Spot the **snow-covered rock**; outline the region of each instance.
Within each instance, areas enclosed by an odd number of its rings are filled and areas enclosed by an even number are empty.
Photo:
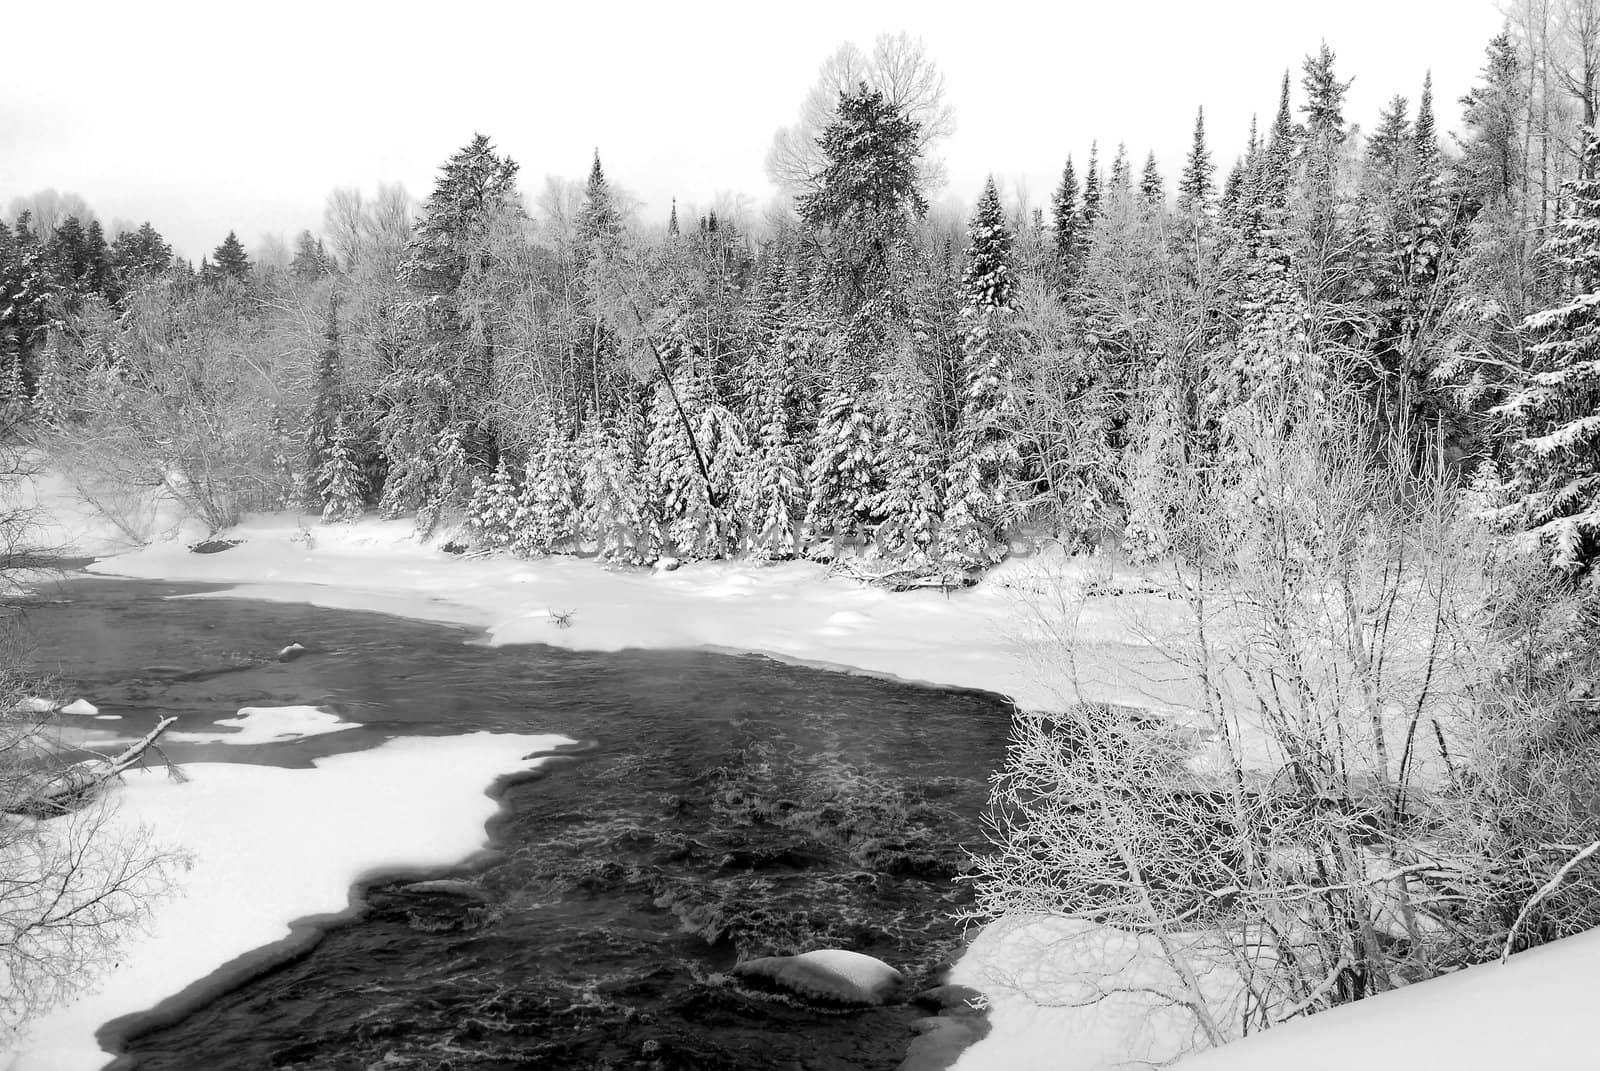
[[[79,698],[61,707],[58,713],[77,716],[93,716],[99,713],[98,708],[84,699]]]
[[[844,1003],[874,1005],[881,1004],[899,990],[905,977],[895,968],[873,957],[847,950],[823,949],[792,956],[766,957],[748,961],[735,967],[733,972],[736,977],[762,979],[806,997]]]

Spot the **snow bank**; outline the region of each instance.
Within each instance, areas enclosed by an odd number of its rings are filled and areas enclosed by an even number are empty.
[[[157,842],[180,847],[192,854],[192,867],[180,876],[180,891],[155,903],[148,933],[134,935],[117,964],[95,989],[32,1024],[29,1036],[9,1054],[8,1071],[89,1071],[108,1062],[95,1039],[95,1030],[112,1019],[148,1009],[236,958],[288,937],[291,921],[345,910],[352,885],[364,875],[392,869],[440,867],[460,863],[485,844],[484,825],[498,806],[484,791],[496,777],[532,769],[549,750],[568,741],[559,736],[477,733],[453,737],[396,739],[375,749],[317,759],[310,770],[207,763],[184,765],[187,782],[175,782],[160,771],[133,771],[118,792],[116,823],[124,830],[147,825]]]
[[[99,562],[93,571],[123,576],[236,584],[226,595],[378,612],[483,628],[493,644],[538,643],[578,650],[610,651],[628,648],[698,648],[760,653],[799,663],[845,668],[902,680],[995,691],[1030,705],[1056,705],[1060,698],[1017,651],[1021,605],[1044,589],[1039,558],[1010,561],[974,588],[947,594],[932,590],[892,593],[835,576],[816,563],[707,562],[686,564],[677,570],[609,569],[591,560],[556,557],[535,560],[463,558],[415,541],[408,521],[365,520],[352,525],[311,526],[309,546],[295,516],[269,515],[251,519],[228,534],[245,542],[219,554],[190,554],[184,541],[161,543]],[[1083,612],[1083,634],[1093,638],[1079,657],[1080,685],[1090,698],[1149,706],[1168,706],[1182,697],[1155,694],[1152,648],[1123,624],[1126,598],[1091,600]],[[554,615],[572,611],[569,627],[558,627]]]
[[[1334,1009],[1192,1057],[1179,1065],[1186,1071],[1346,1071],[1351,1068],[1391,1067],[1539,1071],[1593,1067],[1600,1061],[1592,1018],[1595,993],[1600,991],[1600,931],[1593,931],[1519,954],[1506,963],[1479,966]]]
[[[337,715],[309,706],[286,706],[282,707],[247,707],[239,709],[237,717],[219,719],[213,724],[238,729],[231,733],[169,732],[166,738],[174,742],[191,743],[218,743],[234,745],[251,745],[286,741],[358,728],[359,723],[345,721]]]
[[[111,486],[80,486],[58,471],[43,469],[30,475],[0,478],[0,500],[7,509],[20,509],[34,514],[23,536],[25,549],[66,556],[111,554],[126,550],[148,540],[170,536],[179,526],[180,510],[176,503],[162,493]]]
[[[979,990],[987,1000],[990,1032],[960,1056],[955,1071],[1099,1071],[1110,1068],[1163,1066],[1204,1044],[1204,1036],[1193,1017],[1176,1004],[1183,988],[1152,938],[1077,920],[1046,917],[1034,920],[1005,920],[985,926],[952,970],[948,982]],[[1244,991],[1239,977],[1229,970],[1209,970],[1201,982],[1211,1000],[1221,1003],[1238,999]]]

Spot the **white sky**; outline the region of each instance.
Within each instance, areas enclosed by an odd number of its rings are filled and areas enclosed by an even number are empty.
[[[265,233],[319,229],[324,196],[334,186],[400,181],[417,197],[427,194],[437,166],[479,130],[521,164],[524,189],[537,190],[547,173],[582,179],[597,145],[608,176],[643,201],[641,219],[664,222],[673,195],[684,205],[705,204],[719,191],[745,193],[759,207],[773,195],[762,166],[774,129],[792,121],[821,61],[846,39],[868,49],[878,32],[905,30],[921,38],[946,75],[959,129],[942,151],[949,168],[948,195],[970,204],[988,171],[1044,204],[1069,150],[1081,168],[1091,140],[1100,139],[1104,164],[1122,139],[1137,167],[1153,147],[1171,184],[1188,144],[1196,105],[1204,105],[1214,157],[1225,168],[1242,147],[1253,111],[1269,122],[1282,72],[1292,66],[1298,107],[1299,63],[1326,37],[1351,88],[1346,117],[1370,129],[1382,102],[1398,91],[1415,102],[1425,70],[1432,69],[1441,124],[1451,130],[1502,18],[1492,0],[1350,0],[1320,4],[1251,0],[1065,0],[1035,4],[947,4],[809,0],[761,11],[754,5],[695,2],[548,4],[437,0],[431,3],[254,2],[9,4],[0,70],[0,204],[47,186],[83,195],[103,220],[148,218],[186,255],[197,259],[233,228],[251,246]]]

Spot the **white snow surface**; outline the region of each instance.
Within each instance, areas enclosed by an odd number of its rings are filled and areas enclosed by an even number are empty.
[[[1183,1060],[1183,1071],[1345,1071],[1352,1068],[1449,1068],[1453,1071],[1556,1071],[1600,1066],[1593,1001],[1600,988],[1600,931],[1592,931],[1517,954],[1506,963],[1481,965],[1278,1026],[1271,1030]]]
[[[189,732],[169,732],[166,738],[175,742],[190,743],[218,743],[234,745],[251,745],[282,742],[358,728],[360,723],[346,721],[337,715],[312,706],[284,706],[280,707],[246,707],[239,710],[236,717],[219,719],[213,724],[238,730],[221,733]]]
[[[893,593],[832,575],[819,563],[697,562],[670,572],[606,567],[591,560],[562,557],[532,559],[456,557],[413,538],[411,522],[368,519],[352,524],[312,526],[309,548],[296,516],[278,514],[254,517],[225,534],[245,542],[222,553],[198,555],[186,550],[203,532],[102,560],[91,568],[102,574],[233,584],[223,595],[380,612],[486,629],[491,644],[538,643],[578,650],[613,651],[628,648],[698,648],[760,653],[786,660],[917,682],[991,690],[1032,706],[1058,706],[1061,697],[1018,654],[1020,611],[1041,573],[1076,568],[1057,555],[1009,560],[974,588],[947,594],[932,590]],[[1121,624],[1128,599],[1091,600],[1083,612],[1083,633],[1093,638],[1078,660],[1084,697],[1154,707],[1172,706],[1181,696],[1159,695],[1147,669],[1155,660],[1148,642]],[[568,627],[557,627],[554,614],[573,611]]]
[[[346,910],[353,882],[376,872],[457,865],[485,846],[484,826],[498,806],[485,792],[495,778],[530,769],[566,738],[553,735],[479,733],[458,736],[396,739],[370,750],[316,759],[313,769],[291,769],[239,764],[193,763],[183,766],[187,782],[175,782],[162,771],[133,771],[116,793],[116,825],[131,830],[145,825],[158,843],[185,849],[192,860],[175,893],[156,902],[147,932],[133,935],[115,967],[90,991],[31,1024],[27,1036],[0,1055],[0,1066],[10,1071],[89,1071],[109,1061],[95,1040],[95,1030],[114,1018],[145,1010],[236,958],[289,937],[291,921]]]

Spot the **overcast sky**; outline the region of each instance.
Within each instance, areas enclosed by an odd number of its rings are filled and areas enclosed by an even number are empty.
[[[672,198],[703,205],[721,190],[744,193],[759,207],[773,196],[762,163],[775,128],[791,122],[822,61],[847,39],[868,50],[876,34],[904,30],[920,37],[945,73],[959,129],[943,150],[951,179],[945,195],[971,202],[988,172],[1043,203],[1069,151],[1081,165],[1092,139],[1102,143],[1102,162],[1121,139],[1138,165],[1153,147],[1171,179],[1188,144],[1196,105],[1205,106],[1214,154],[1224,166],[1241,150],[1253,111],[1269,120],[1284,68],[1294,68],[1326,38],[1345,78],[1354,77],[1346,117],[1370,128],[1383,101],[1398,92],[1414,100],[1430,67],[1442,124],[1451,130],[1502,18],[1492,0],[1343,0],[1337,3],[1157,0],[950,5],[823,0],[777,5],[693,3],[493,4],[462,0],[423,3],[261,2],[249,4],[124,2],[9,6],[0,76],[0,204],[47,186],[83,195],[102,219],[149,219],[186,255],[197,259],[233,228],[251,246],[263,235],[319,228],[324,197],[334,186],[400,181],[416,196],[426,195],[438,165],[479,130],[521,164],[524,188],[536,190],[547,173],[582,179],[597,146],[609,177],[642,200],[641,219],[664,221]]]

